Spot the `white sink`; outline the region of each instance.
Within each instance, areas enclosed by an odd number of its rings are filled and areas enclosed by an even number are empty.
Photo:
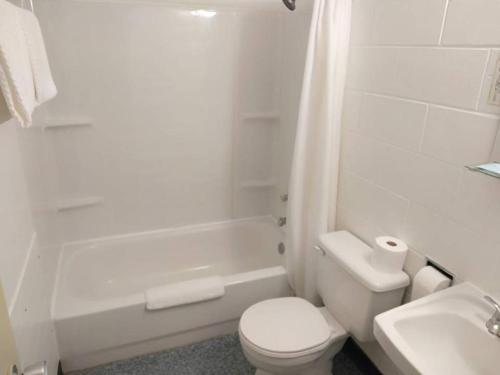
[[[406,375],[420,374],[429,375],[441,375],[445,374],[462,375],[480,374],[485,375],[500,375],[500,338],[489,333],[484,324],[492,316],[494,308],[483,299],[484,293],[469,283],[464,283],[420,299],[381,314],[375,317],[374,332],[376,338],[389,356]]]

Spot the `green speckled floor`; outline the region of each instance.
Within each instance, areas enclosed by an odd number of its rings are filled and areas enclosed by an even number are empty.
[[[256,371],[246,360],[242,352],[237,334],[220,337],[192,345],[138,357],[72,373],[67,375],[253,375]],[[334,375],[376,375],[380,374],[352,342],[348,341],[343,350],[335,357],[333,371]]]

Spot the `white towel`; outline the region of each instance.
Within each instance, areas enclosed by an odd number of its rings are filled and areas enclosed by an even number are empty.
[[[153,310],[164,309],[213,299],[221,297],[225,294],[225,288],[222,278],[217,276],[199,279],[195,279],[187,281],[170,284],[163,286],[149,289],[145,291],[146,307],[147,310]]]
[[[38,105],[42,104],[47,101],[55,97],[57,93],[57,89],[53,80],[41,30],[38,20],[32,12],[20,8],[22,24],[24,28],[27,46],[32,69],[36,100]]]
[[[4,0],[0,0],[0,87],[6,105],[11,116],[20,122],[23,127],[31,125],[33,112],[35,107],[54,97],[57,93],[52,77],[39,24],[33,13],[15,6]]]
[[[31,116],[36,104],[35,90],[33,80],[33,75],[24,30],[22,25],[20,8],[17,7],[4,0],[0,0],[0,88],[3,94],[4,99],[11,116],[20,122],[22,126],[27,126],[31,124]]]

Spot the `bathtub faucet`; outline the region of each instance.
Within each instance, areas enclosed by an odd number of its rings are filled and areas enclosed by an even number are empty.
[[[287,221],[286,217],[280,217],[278,220],[278,225],[281,227],[285,226]]]

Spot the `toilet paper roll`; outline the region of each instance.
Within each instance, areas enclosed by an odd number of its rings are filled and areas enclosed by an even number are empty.
[[[431,266],[427,266],[418,271],[413,280],[410,297],[411,301],[421,298],[430,294],[444,289],[450,286],[452,280]]]
[[[374,268],[384,272],[397,272],[402,271],[408,250],[408,246],[402,241],[396,238],[387,236],[376,237],[371,258],[371,263]]]

